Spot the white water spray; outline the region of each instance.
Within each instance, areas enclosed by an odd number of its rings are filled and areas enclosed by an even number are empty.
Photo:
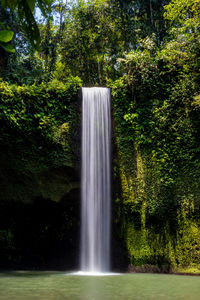
[[[103,272],[109,272],[110,268],[110,200],[111,196],[110,179],[110,166],[111,144],[111,126],[110,103],[110,88],[98,88],[82,88],[82,99],[82,175],[81,173],[82,195],[81,222],[81,271],[94,273]]]

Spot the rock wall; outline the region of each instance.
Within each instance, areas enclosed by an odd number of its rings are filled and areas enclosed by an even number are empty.
[[[168,107],[164,104],[159,103],[159,108],[147,98],[146,102],[137,102],[137,96],[133,95],[130,87],[124,79],[115,83],[112,92],[115,149],[114,158],[114,198],[115,220],[123,247],[130,270],[135,271],[166,272],[192,268],[199,270],[200,254],[200,222],[199,159],[196,155],[198,147],[197,133],[199,129],[196,121],[198,117],[199,108],[189,109],[181,104],[181,109],[176,102],[178,114],[174,117],[174,99],[168,101]],[[177,123],[177,119],[184,119],[184,123]],[[150,106],[152,111],[148,112]]]
[[[21,269],[29,268],[36,269],[73,269],[78,267],[80,208],[80,109],[77,101],[79,86],[78,82],[74,82],[59,86],[55,83],[49,86],[31,87],[24,87],[10,86],[5,83],[1,84],[1,108],[0,121],[1,125],[0,152],[0,269],[12,268]]]

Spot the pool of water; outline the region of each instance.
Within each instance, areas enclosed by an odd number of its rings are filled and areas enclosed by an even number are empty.
[[[193,300],[200,299],[200,277],[171,275],[149,274],[130,274],[103,276],[82,276],[61,272],[37,272],[19,271],[17,272],[8,272],[0,273],[0,299],[11,300],[27,300],[31,299],[50,300],[61,300],[65,299],[76,300],[124,300],[167,299]]]

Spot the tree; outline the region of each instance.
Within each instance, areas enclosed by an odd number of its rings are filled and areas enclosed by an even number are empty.
[[[172,0],[165,8],[165,12],[164,17],[168,20],[170,25],[169,30],[169,35],[162,52],[163,59],[169,62],[169,68],[174,69],[180,69],[180,71],[188,74],[192,72],[194,77],[199,78],[200,54],[199,50],[200,48],[200,13],[199,15],[200,7],[200,0],[190,0],[186,1],[180,0]]]
[[[127,52],[131,48],[137,48],[137,40],[145,37],[154,33],[157,38],[157,42],[160,43],[163,39],[165,35],[167,27],[166,26],[166,22],[163,17],[164,7],[170,0],[124,0],[110,0],[109,2],[111,7],[113,11],[113,15],[117,15],[119,20],[118,22],[119,26],[119,30],[122,32],[122,36],[124,40],[125,44],[125,49]]]
[[[121,33],[118,29],[116,20],[113,19],[110,13],[110,8],[107,1],[100,1],[97,0],[93,1],[87,1],[85,4],[84,1],[79,1],[78,3],[73,5],[65,21],[65,27],[63,34],[62,43],[59,54],[66,70],[66,74],[76,76],[80,76],[86,84],[93,84],[97,83],[101,84],[107,80],[105,78],[112,77],[114,71],[113,66],[116,61],[117,54],[119,55],[123,41],[121,41]]]

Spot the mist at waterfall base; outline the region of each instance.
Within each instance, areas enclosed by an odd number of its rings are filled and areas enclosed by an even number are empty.
[[[110,214],[111,192],[110,181],[111,171],[110,169],[111,141],[110,88],[94,88],[82,88],[82,157],[81,180],[81,232],[80,255],[80,272],[77,274],[90,275],[100,275],[109,274],[110,268]]]

